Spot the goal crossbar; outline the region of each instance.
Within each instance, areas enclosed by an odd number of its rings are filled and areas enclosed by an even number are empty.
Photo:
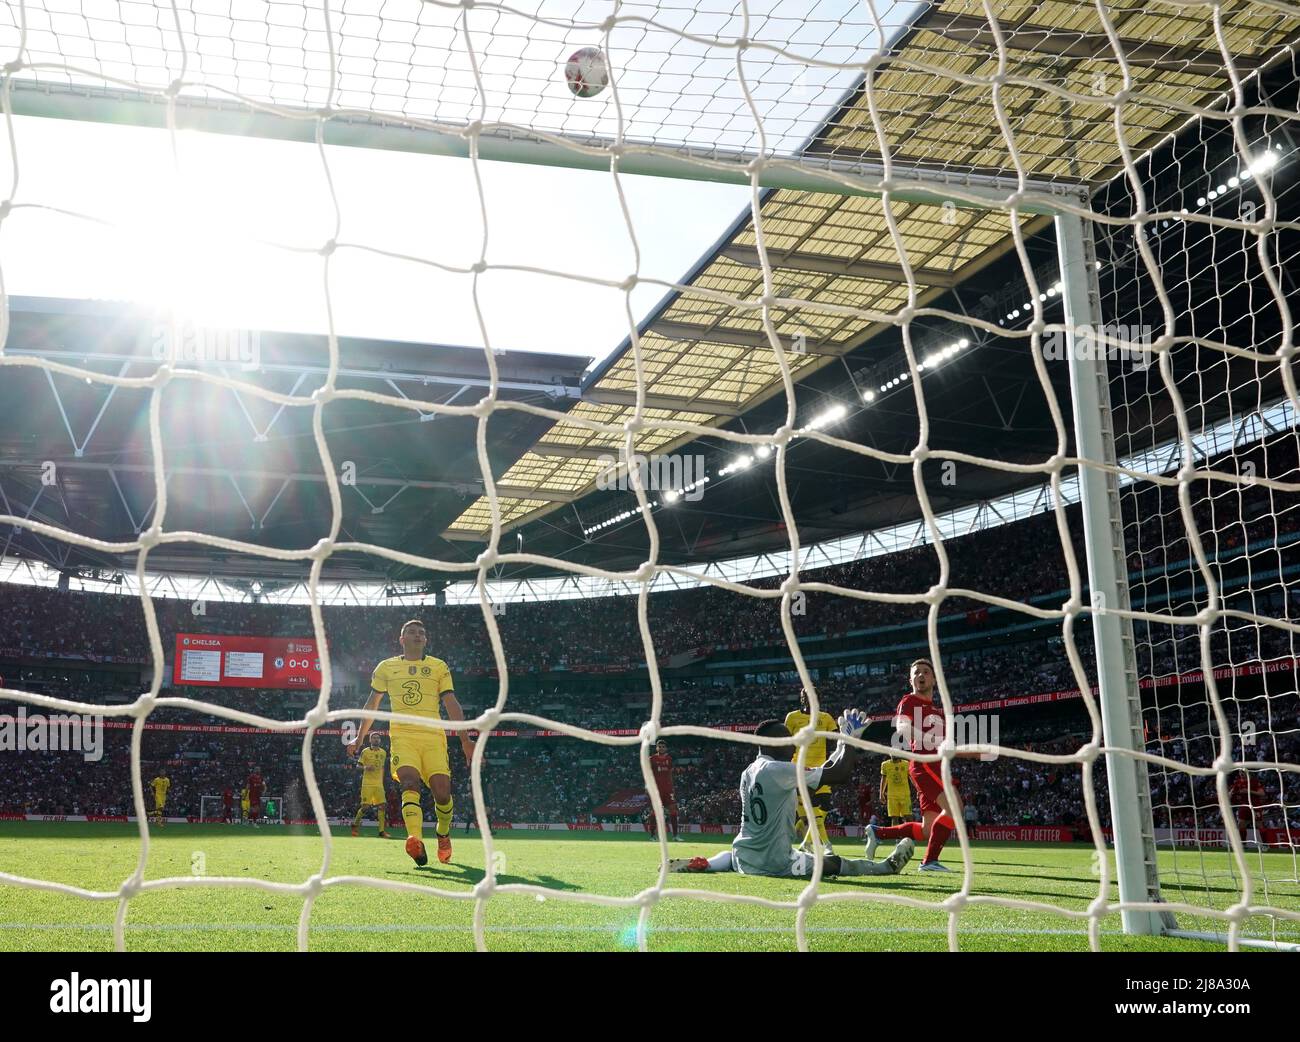
[[[935,169],[898,162],[884,163],[805,154],[782,158],[733,149],[677,147],[600,138],[555,137],[505,123],[463,128],[405,117],[385,119],[356,110],[318,110],[178,96],[174,100],[176,129],[314,143],[319,132],[323,144],[466,158],[471,157],[471,137],[477,137],[477,156],[483,160],[608,172],[614,155],[623,174],[749,185],[755,170],[759,187],[845,195],[880,196],[887,191],[895,200],[972,208],[1017,209],[1025,214],[1056,214],[1064,205],[1085,206],[1090,189],[1083,184],[985,173]],[[119,88],[60,85],[11,78],[7,85],[10,110],[16,115],[162,128],[168,127],[168,96]]]

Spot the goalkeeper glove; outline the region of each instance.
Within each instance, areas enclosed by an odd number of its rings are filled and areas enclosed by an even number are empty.
[[[843,712],[838,721],[839,733],[851,738],[859,738],[870,722],[863,711],[856,709],[848,709]]]

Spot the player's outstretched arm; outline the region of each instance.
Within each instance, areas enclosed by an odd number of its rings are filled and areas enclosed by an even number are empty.
[[[356,757],[373,723],[374,717],[367,717],[363,719],[361,728],[356,738],[347,748],[347,752],[350,757]],[[372,690],[370,698],[364,708],[368,711],[372,711],[378,708],[380,700],[383,698],[384,692]]]
[[[858,751],[855,747],[842,743],[838,747],[835,754],[822,766],[820,784],[835,786],[843,784],[850,780],[857,761]]]
[[[669,859],[668,866],[668,872],[725,872],[736,871],[733,852],[730,848],[716,854],[709,858],[697,857],[678,859]]]
[[[452,720],[461,721],[465,719],[463,711],[453,691],[443,693],[443,702],[447,712],[448,719]],[[474,743],[467,731],[462,730],[457,732],[459,736],[462,749],[467,765],[472,761]]]

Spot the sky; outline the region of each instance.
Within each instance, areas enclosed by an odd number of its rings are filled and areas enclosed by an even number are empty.
[[[326,314],[322,258],[313,252],[334,234],[334,214],[320,153],[309,144],[188,132],[178,134],[176,165],[166,131],[18,116],[13,120],[20,177],[15,203],[73,211],[81,217],[23,206],[0,225],[0,262],[10,294],[134,300],[169,306],[202,324],[228,328],[325,332]],[[734,50],[688,39],[683,33],[732,39],[744,29],[740,5],[728,0],[624,5],[610,46],[628,135],[668,143],[753,148],[756,127],[736,74]],[[338,146],[325,151],[343,219],[338,240],[459,266],[479,259],[483,229],[471,165],[467,160]],[[517,264],[619,281],[639,269],[610,173],[482,162],[490,264]],[[340,101],[453,122],[478,113],[457,7],[392,0],[382,4],[334,1]],[[318,4],[269,4],[259,0],[192,0],[183,10],[188,78],[286,104],[318,104],[329,82]],[[563,59],[575,45],[601,44],[601,34],[481,10],[472,14],[471,28],[490,117],[559,132],[612,134],[618,124],[612,89],[593,99],[574,99],[563,82]],[[339,334],[481,346],[469,276],[349,249],[334,254],[329,294]],[[160,88],[181,72],[167,0],[118,5],[99,0],[35,0],[28,4],[28,56]],[[604,357],[621,345],[629,330],[624,292],[545,275],[488,271],[479,280],[479,299],[492,347]],[[626,176],[622,181],[641,253],[640,276],[677,281],[750,203],[748,187]],[[774,150],[794,150],[858,76],[854,68],[823,68],[751,50],[745,58],[746,78]],[[753,0],[749,34],[825,60],[851,61],[879,45],[870,5],[855,0]],[[547,0],[545,16],[597,21],[616,10],[611,2]],[[643,317],[663,295],[662,287],[639,287],[631,296],[634,320]],[[0,140],[0,192],[10,193],[13,167]],[[17,35],[0,16],[0,54],[16,53]],[[886,25],[898,24],[911,5],[877,4]],[[72,82],[102,83],[86,73],[71,72]]]
[[[43,209],[17,209],[0,230],[0,260],[10,294],[138,300],[172,306],[208,326],[325,332],[324,261],[315,250],[334,235],[334,214],[320,154],[313,145],[181,132],[181,176],[176,179],[166,132],[20,117],[16,121],[21,173],[17,200],[92,215],[108,225]],[[339,147],[325,150],[342,217],[338,240],[465,267],[479,258],[484,230],[470,162],[460,159]],[[528,265],[595,277],[621,279],[635,271],[635,255],[610,174],[482,163],[491,263]],[[331,265],[330,295],[339,334],[482,346],[468,275],[349,249],[337,252]],[[480,305],[493,347],[604,356],[628,334],[624,291],[539,275],[488,271],[480,279]],[[623,181],[634,227],[641,229],[642,275],[678,279],[749,201],[746,188],[638,177]],[[640,316],[662,295],[662,288],[643,287],[632,293],[635,312]]]

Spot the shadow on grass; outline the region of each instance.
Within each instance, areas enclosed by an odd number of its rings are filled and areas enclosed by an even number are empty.
[[[408,878],[411,872],[443,882],[459,883],[471,888],[485,878],[486,872],[481,868],[468,866],[431,864],[422,867],[412,866],[406,870],[389,870],[386,875],[401,878]],[[496,878],[497,884],[522,884],[538,886],[561,891],[577,891],[581,889],[578,885],[547,875],[532,877],[508,874],[497,874]]]

